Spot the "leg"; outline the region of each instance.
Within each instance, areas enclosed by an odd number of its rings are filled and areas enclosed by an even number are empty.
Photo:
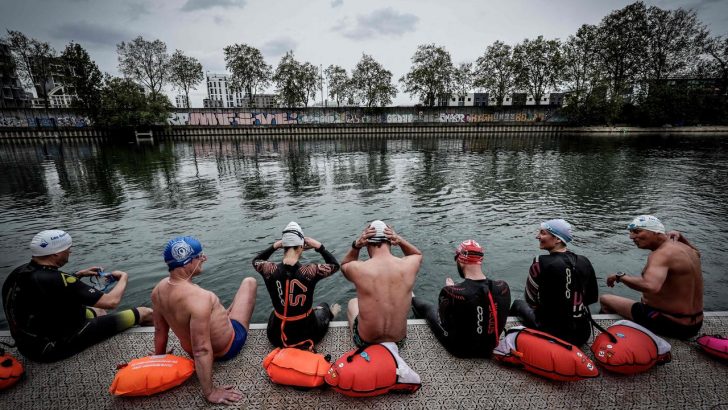
[[[98,317],[86,322],[85,326],[70,338],[56,344],[56,348],[42,354],[44,357],[42,361],[52,362],[66,358],[78,353],[93,345],[103,341],[139,323],[140,319],[140,313],[135,309],[130,309],[119,312]]]
[[[600,300],[601,308],[604,313],[615,313],[630,320],[633,320],[632,311],[632,307],[636,302],[630,299],[614,295],[601,295]]]
[[[257,283],[255,279],[251,277],[247,277],[242,282],[236,294],[232,303],[228,309],[228,315],[230,319],[238,320],[247,329],[249,328],[250,322],[255,305],[256,299]]]
[[[534,310],[529,306],[525,300],[515,300],[512,305],[510,311],[511,315],[518,316],[521,320],[521,322],[524,326],[538,329],[539,327],[537,323]]]
[[[347,317],[349,328],[353,335],[353,327],[354,319],[359,315],[358,298],[353,298],[348,302]]]
[[[443,328],[440,321],[438,309],[433,304],[425,302],[420,298],[414,297],[412,300],[412,306],[416,317],[426,319],[427,322],[431,330],[442,345],[449,349],[447,333]]]
[[[319,306],[315,307],[313,313],[315,317],[316,321],[316,327],[312,338],[315,343],[318,343],[326,334],[328,330],[330,322],[333,316],[331,309],[327,303],[321,303]]]

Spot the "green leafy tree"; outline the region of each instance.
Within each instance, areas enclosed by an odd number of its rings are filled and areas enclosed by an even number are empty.
[[[272,73],[272,67],[266,63],[261,52],[257,48],[244,44],[234,44],[224,48],[225,61],[227,70],[232,73],[231,80],[234,88],[245,91],[251,105],[254,104],[254,98],[259,89],[264,89],[270,85]]]
[[[203,81],[204,77],[201,63],[196,58],[184,55],[183,51],[176,50],[170,58],[169,67],[169,79],[173,86],[174,86],[184,93],[186,108],[190,108],[189,97],[189,93],[190,89],[195,89],[198,84]]]
[[[320,87],[322,79],[318,68],[309,62],[306,62],[301,65],[300,69],[299,78],[304,106],[308,106],[308,103],[315,98],[316,92]]]
[[[48,96],[52,83],[53,76],[58,66],[56,52],[48,43],[39,41],[28,37],[21,32],[8,30],[8,37],[6,41],[9,44],[12,55],[13,62],[19,71],[19,76],[25,87],[31,88],[35,88],[38,96],[44,100],[45,109],[49,107],[50,103]]]
[[[281,100],[286,107],[297,107],[303,100],[303,92],[300,85],[300,80],[302,64],[296,60],[293,51],[289,51],[281,59],[272,78],[276,86],[276,90]]]
[[[117,45],[117,49],[119,65],[119,71],[124,75],[136,81],[148,89],[155,98],[160,94],[162,89],[169,78],[169,63],[170,57],[168,53],[166,44],[160,40],[148,41],[144,40],[142,36],[140,36],[129,42],[122,42]]]
[[[166,96],[162,94],[145,93],[145,89],[130,78],[111,77],[107,75],[101,94],[102,107],[97,124],[103,127],[115,129],[123,129],[145,127],[163,123],[167,118],[172,105]]]
[[[520,89],[526,90],[534,99],[537,105],[540,104],[541,100],[547,89],[557,88],[559,78],[562,73],[562,60],[560,50],[560,42],[556,40],[544,40],[542,35],[533,40],[526,39],[513,48],[512,61],[516,86]]]
[[[353,91],[356,99],[368,107],[377,106],[385,106],[391,103],[393,98],[396,97],[397,91],[396,87],[392,83],[392,73],[386,69],[370,55],[363,54],[361,59],[357,64],[352,72],[352,81]]]
[[[336,101],[337,106],[340,106],[342,101],[346,101],[347,97],[350,93],[351,84],[346,70],[338,65],[331,65],[324,70],[324,71],[328,84],[329,97]]]
[[[585,124],[595,122],[594,115],[600,111],[605,103],[606,93],[605,83],[598,64],[597,26],[584,24],[580,27],[575,34],[570,36],[562,45],[561,52],[563,63],[563,73],[560,85],[567,90],[565,107],[563,111],[569,119],[576,123]]]
[[[442,47],[431,44],[419,45],[411,60],[412,64],[410,71],[398,80],[404,85],[404,91],[410,94],[410,96],[418,96],[422,103],[427,106],[434,106],[438,97],[444,97],[449,95],[453,90],[453,78],[455,69],[452,62],[450,54]]]
[[[647,9],[647,28],[648,32],[645,61],[645,77],[654,80],[687,73],[694,70],[695,65],[703,51],[707,35],[707,31],[704,25],[700,23],[694,10],[687,10],[680,8],[676,10],[665,10],[652,6]]]
[[[719,79],[720,89],[720,95],[726,96],[728,92],[728,36],[723,36],[719,37],[714,37],[707,40],[704,49],[708,56],[704,63],[702,72],[707,76]]]
[[[490,97],[494,97],[498,106],[502,105],[504,98],[513,91],[514,87],[515,77],[511,45],[510,46],[500,41],[496,41],[491,45],[487,47],[484,54],[477,59],[473,84],[486,90]]]
[[[72,102],[73,107],[85,110],[93,119],[97,118],[99,110],[101,106],[101,92],[103,85],[103,76],[97,65],[90,57],[87,51],[78,43],[71,42],[66,47],[61,55],[65,70],[63,82],[66,86],[73,90],[75,97]]]
[[[641,2],[636,2],[621,9],[614,11],[602,19],[597,31],[597,40],[599,55],[600,70],[604,72],[609,82],[611,99],[617,106],[621,105],[622,98],[632,85],[639,79],[644,68],[648,42],[648,27],[646,6]]]
[[[462,63],[454,69],[453,76],[453,90],[461,95],[465,95],[470,92],[473,86],[473,63]]]

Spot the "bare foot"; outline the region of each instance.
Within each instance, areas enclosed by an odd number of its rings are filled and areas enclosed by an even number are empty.
[[[138,311],[140,316],[140,320],[139,325],[142,326],[152,326],[153,324],[153,311],[151,308],[145,307],[137,307],[137,311]]]
[[[336,303],[332,306],[331,306],[330,310],[333,317],[334,319],[341,311],[341,306],[337,303]]]

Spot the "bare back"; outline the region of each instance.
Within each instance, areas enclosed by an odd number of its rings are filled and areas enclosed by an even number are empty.
[[[419,255],[401,258],[390,255],[379,256],[365,261],[352,262],[352,266],[348,267],[348,274],[356,288],[359,308],[358,322],[358,330],[361,337],[365,340],[372,343],[388,341],[400,341],[406,337],[407,325],[407,318],[411,304],[411,294],[421,259]]]
[[[155,312],[161,315],[178,338],[183,349],[189,354],[193,355],[193,345],[190,328],[193,317],[198,317],[202,320],[208,320],[211,346],[214,355],[223,354],[233,336],[234,331],[226,310],[222,305],[216,295],[190,282],[170,283],[168,277],[159,282],[152,292],[152,301]]]
[[[643,293],[643,302],[668,313],[674,313],[684,315],[692,315],[703,311],[703,280],[701,263],[699,254],[692,248],[682,243],[673,241],[668,241],[649,255],[647,264],[643,272],[643,276],[652,274],[665,275],[661,288],[656,293]],[[691,319],[687,318],[675,318],[679,323],[691,324],[703,319],[702,316]]]

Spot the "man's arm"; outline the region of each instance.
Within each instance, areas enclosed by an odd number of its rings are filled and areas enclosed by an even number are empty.
[[[162,355],[166,353],[167,345],[168,341],[169,325],[162,315],[158,311],[155,305],[155,309],[153,311],[153,319],[155,331],[154,336],[155,355]]]
[[[414,269],[419,270],[423,257],[421,252],[419,249],[396,233],[389,225],[384,231],[384,233],[392,246],[399,246],[404,255],[403,259],[411,263]]]
[[[540,269],[539,258],[535,257],[529,271],[526,283],[525,294],[525,299],[527,303],[532,309],[536,309],[540,303],[539,292],[539,286],[538,278],[540,274]]]
[[[192,347],[192,351],[195,363],[195,369],[200,383],[202,387],[203,394],[209,402],[220,404],[230,404],[241,399],[242,394],[230,386],[225,386],[218,388],[214,386],[212,378],[213,354],[212,346],[210,338],[210,321],[213,304],[212,295],[206,295],[206,297],[198,303],[194,304],[190,319],[190,334]]]
[[[347,280],[352,281],[350,268],[355,265],[347,266],[350,263],[358,261],[360,249],[367,245],[367,239],[375,235],[377,233],[375,228],[367,227],[362,233],[354,242],[352,246],[342,260],[340,268],[341,266],[342,273]]]
[[[666,278],[668,271],[667,258],[660,254],[656,254],[653,252],[649,257],[641,276],[633,276],[625,275],[620,278],[620,281],[630,288],[644,293],[653,294],[659,292]],[[618,275],[614,274],[607,277],[607,285],[613,287]]]
[[[253,259],[252,263],[255,270],[259,273],[264,276],[270,275],[275,269],[275,268],[269,265],[268,260],[273,253],[278,249],[282,247],[282,241],[278,240],[269,247],[262,251]]]
[[[128,273],[121,271],[114,271],[111,273],[118,282],[109,293],[104,294],[97,302],[93,307],[104,309],[115,309],[120,303],[128,282]]]

